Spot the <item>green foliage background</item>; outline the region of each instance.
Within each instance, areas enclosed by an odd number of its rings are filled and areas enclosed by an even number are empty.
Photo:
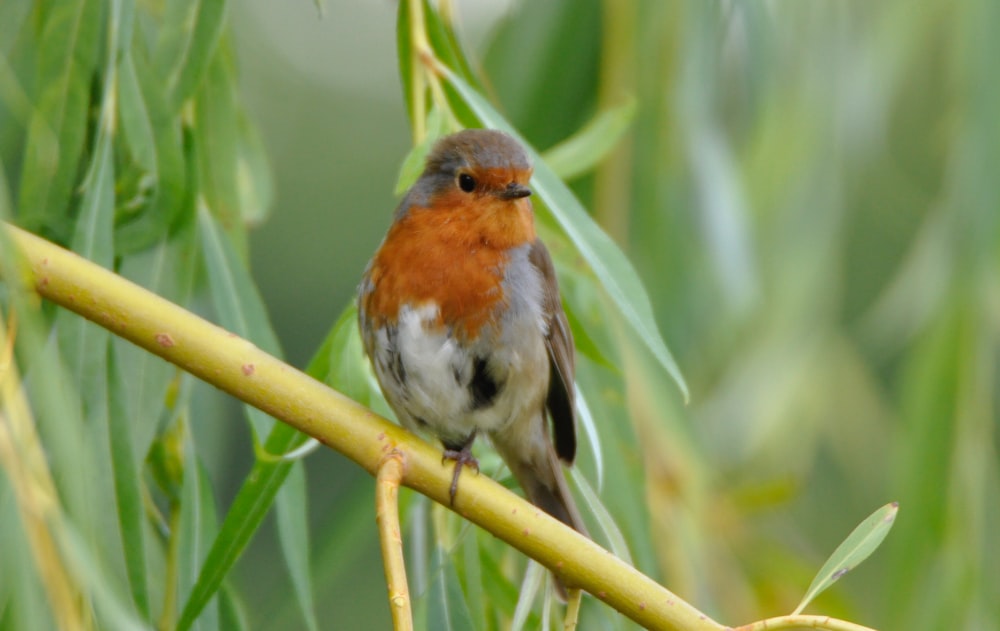
[[[721,621],[734,624],[791,611],[828,553],[876,506],[899,500],[898,523],[881,550],[809,608],[884,629],[987,629],[1000,622],[1000,474],[997,402],[1000,319],[1000,87],[995,66],[1000,5],[990,0],[943,2],[778,1],[554,0],[493,9],[461,4],[456,26],[487,94],[514,126],[543,154],[604,113],[606,141],[632,115],[629,129],[596,168],[570,177],[574,192],[639,269],[661,330],[691,388],[687,406],[665,372],[622,323],[550,214],[540,211],[582,347],[580,378],[603,439],[602,494],[639,567]],[[356,280],[390,220],[398,171],[411,144],[396,59],[396,10],[386,3],[328,2],[322,21],[308,3],[269,2],[0,1],[0,214],[124,274],[304,367],[351,298]],[[96,629],[176,625],[225,514],[252,471],[286,482],[273,511],[195,624],[200,628],[384,628],[389,624],[373,523],[372,481],[353,466],[322,450],[291,466],[254,461],[254,440],[264,441],[272,423],[99,330],[0,285],[2,314],[19,313],[17,359],[65,520],[52,525]],[[450,590],[465,584],[469,624],[494,629],[513,611],[521,568],[515,555],[407,494],[414,588],[431,629]],[[52,629],[57,623],[5,462],[0,490],[0,629]],[[353,371],[348,320],[313,366],[356,396],[370,396]],[[588,601],[581,628],[620,628],[627,624]],[[598,464],[585,446],[579,469],[596,485]],[[579,167],[594,144],[562,152]]]

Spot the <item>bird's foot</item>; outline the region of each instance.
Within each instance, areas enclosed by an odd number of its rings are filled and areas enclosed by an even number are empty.
[[[471,443],[459,450],[445,448],[442,458],[442,464],[446,460],[453,460],[455,464],[452,482],[450,488],[450,503],[453,507],[457,492],[459,476],[464,465],[468,465],[475,470],[478,475],[479,471],[479,465],[478,460],[472,455]]]

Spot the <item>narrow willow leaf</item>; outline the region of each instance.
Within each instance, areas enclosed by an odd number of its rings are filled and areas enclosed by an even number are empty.
[[[618,557],[629,563],[634,564],[625,538],[611,514],[604,505],[579,468],[574,467],[570,469],[572,480],[583,497],[591,513],[596,519],[605,537],[612,552]]]
[[[457,573],[450,560],[449,556],[439,551],[438,558],[439,566],[432,576],[432,580],[426,593],[427,607],[427,628],[442,631],[465,631],[473,628],[472,618],[468,610]]]
[[[458,39],[450,25],[445,23],[427,0],[404,0],[399,3],[397,18],[397,41],[398,61],[405,100],[411,124],[415,124],[417,98],[427,100],[428,94],[415,95],[412,90],[418,74],[427,71],[413,55],[413,30],[419,26],[412,24],[411,13],[415,2],[419,2],[424,16],[424,33],[436,55],[452,68],[456,68],[466,82],[477,87],[481,87],[464,54]],[[451,86],[444,84],[444,90],[449,98],[453,115],[466,126],[472,126],[475,121],[475,116],[465,103],[456,98]]]
[[[486,612],[487,604],[485,600],[484,588],[479,550],[480,544],[477,531],[466,533],[461,542],[462,577],[465,587],[467,605],[474,620],[476,629],[487,629]]]
[[[488,545],[480,542],[480,560],[483,576],[483,584],[485,591],[485,599],[496,611],[509,612],[514,610],[520,597],[520,590],[519,585],[514,583],[503,571],[500,566],[500,557],[493,552]],[[537,617],[533,615],[529,621],[529,628],[538,628]]]
[[[170,102],[175,112],[197,90],[220,41],[225,23],[226,0],[169,0],[166,5],[160,35],[155,54],[155,66],[157,77],[165,83]]]
[[[413,147],[403,161],[394,191],[395,196],[401,195],[416,181],[423,170],[426,158],[434,144],[439,138],[447,133],[447,129],[444,118],[437,108],[432,108],[428,115],[426,125],[427,133],[423,140]]]
[[[313,602],[308,547],[309,538],[307,516],[302,507],[308,505],[306,480],[303,463],[297,461],[292,467],[288,478],[277,496],[276,507],[280,543],[289,569],[295,595],[305,619],[307,630],[317,631],[319,627],[315,615],[315,607]]]
[[[265,146],[256,127],[242,108],[237,111],[237,136],[236,186],[238,195],[238,207],[244,224],[250,226],[258,225],[266,219],[273,204],[274,194],[274,186],[272,173]]]
[[[98,627],[126,631],[143,631],[151,628],[137,618],[132,608],[128,606],[127,599],[115,589],[119,582],[108,573],[103,563],[94,556],[94,552],[82,534],[74,529],[70,523],[53,518],[51,522],[56,541],[64,558],[68,561],[77,584],[85,587],[90,592],[89,599],[97,613]]]
[[[146,546],[145,539],[145,515],[140,484],[142,479],[139,462],[134,453],[132,431],[133,418],[128,414],[125,393],[125,381],[116,361],[113,344],[108,346],[109,404],[108,436],[114,479],[114,486],[120,533],[125,565],[133,601],[138,612],[146,620],[152,623],[147,576]]]
[[[587,262],[624,317],[653,355],[678,385],[686,402],[689,397],[688,389],[680,370],[662,338],[655,322],[649,298],[634,268],[617,245],[600,228],[586,212],[568,188],[526,143],[496,109],[469,85],[447,67],[441,70],[463,99],[487,127],[503,130],[518,138],[527,149],[535,164],[535,173],[532,183],[533,189],[556,219]]]
[[[194,137],[201,191],[205,203],[230,234],[242,226],[240,183],[241,176],[239,158],[241,141],[238,120],[241,113],[237,103],[232,64],[224,49],[214,56],[206,71],[206,77],[196,95],[194,111],[197,125],[203,131]]]
[[[630,99],[626,103],[601,112],[571,137],[545,152],[543,159],[554,173],[564,180],[572,179],[593,169],[610,153],[628,129],[635,115],[636,107],[634,99]]]
[[[266,463],[257,461],[243,483],[229,510],[206,558],[196,583],[188,598],[176,628],[180,631],[188,629],[219,588],[222,582],[246,547],[264,519],[292,466],[291,462]],[[301,443],[302,434],[280,422],[275,425],[264,445],[269,453],[285,453]]]
[[[203,572],[202,563],[212,539],[216,537],[217,529],[217,521],[211,485],[196,452],[194,444],[189,433],[185,437],[184,472],[179,524],[177,531],[176,558],[178,582],[178,594],[187,595],[197,588],[197,581]],[[205,608],[195,628],[211,629],[218,628],[217,620],[218,610],[216,606],[210,606]]]
[[[547,568],[529,558],[519,594],[517,605],[512,616],[511,631],[519,631],[524,628],[533,609],[534,602],[540,591],[544,591],[543,580],[548,576]]]
[[[596,423],[582,388],[578,384],[575,390],[575,401],[580,424],[583,429],[592,453],[594,457],[595,473],[597,480],[597,488],[599,492],[602,487],[604,478],[604,461],[602,445]]]
[[[413,124],[415,116],[414,97],[413,93],[414,71],[412,49],[412,38],[410,14],[410,0],[401,0],[398,4],[396,30],[396,43],[401,86],[409,120]]]
[[[856,567],[865,560],[878,548],[892,527],[899,508],[897,502],[892,502],[880,508],[867,518],[840,544],[815,577],[802,600],[791,615],[798,615],[815,597],[828,588],[845,574]]]
[[[35,97],[36,108],[30,121],[21,171],[18,206],[22,225],[32,231],[46,229],[65,239],[65,220],[85,141],[91,82],[100,46],[101,4],[98,0],[84,0],[80,2],[56,3],[41,13],[44,20],[39,41],[46,43],[39,48],[36,83],[41,89]]]
[[[181,139],[180,118],[173,113],[164,90],[146,58],[143,43],[137,37],[135,45],[124,54],[120,64],[119,96],[122,133],[128,151],[144,173],[142,182],[148,189],[135,192],[143,198],[136,200],[127,200],[119,206],[115,238],[118,252],[124,254],[143,250],[167,236],[167,232],[184,212],[193,212],[193,195],[187,183],[190,178]]]
[[[219,594],[219,618],[220,624],[219,628],[229,631],[237,631],[250,630],[250,626],[243,602],[240,599],[236,590],[232,588],[229,582],[225,582]]]

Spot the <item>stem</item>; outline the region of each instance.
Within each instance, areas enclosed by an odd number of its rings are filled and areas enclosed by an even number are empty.
[[[385,574],[387,582],[389,603],[395,631],[412,631],[413,627],[411,604],[406,575],[398,507],[398,491],[403,475],[403,466],[402,457],[396,453],[391,453],[386,459],[378,471],[376,482],[376,520],[379,532]]]
[[[409,0],[411,39],[411,85],[413,105],[413,137],[414,145],[419,144],[427,134],[426,125],[427,112],[425,95],[426,87],[426,65],[423,59],[425,55],[432,54],[430,45],[426,35],[426,28],[423,7],[423,0]]]
[[[830,631],[876,631],[865,626],[825,616],[815,615],[788,615],[758,621],[745,625],[733,628],[732,631],[773,631],[783,629],[822,629]]]

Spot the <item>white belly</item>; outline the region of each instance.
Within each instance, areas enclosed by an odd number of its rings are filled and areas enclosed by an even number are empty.
[[[503,334],[484,333],[470,346],[464,347],[444,328],[437,326],[438,308],[430,304],[415,308],[404,306],[398,315],[396,330],[390,335],[385,329],[377,332],[375,369],[388,401],[399,417],[400,422],[412,430],[429,430],[447,444],[459,444],[474,433],[491,433],[501,430],[513,421],[539,412],[548,388],[549,364],[540,317],[533,312],[504,321]],[[484,368],[497,387],[495,393],[484,403],[481,390],[479,400],[470,383]]]

